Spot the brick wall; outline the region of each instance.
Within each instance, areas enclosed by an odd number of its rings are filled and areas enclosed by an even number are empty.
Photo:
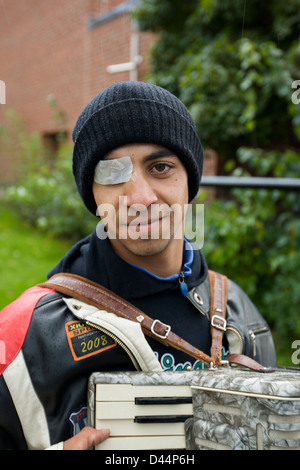
[[[29,131],[49,132],[56,129],[56,124],[53,118],[53,112],[48,102],[49,95],[55,95],[61,108],[67,112],[69,118],[79,111],[83,104],[83,80],[82,67],[84,52],[85,15],[86,5],[86,0],[25,0],[3,0],[1,4],[0,25],[1,78],[6,84],[6,108],[11,107],[23,116]],[[1,108],[1,117],[4,112]]]
[[[137,68],[137,72],[136,79],[143,80],[144,76],[148,69],[147,64],[147,59],[149,47],[153,40],[153,36],[149,34],[136,33],[130,19],[129,15],[124,15],[97,26],[91,30],[88,40],[87,64],[89,80],[89,83],[86,83],[85,98],[89,99],[101,90],[113,82],[130,79],[130,72],[128,71],[113,73],[108,73],[107,67],[111,65],[121,64],[129,62],[133,59],[131,51],[131,41],[134,35],[137,34],[138,50],[138,55],[143,56],[143,62]]]
[[[58,124],[53,117],[54,112],[49,103],[49,96],[56,98],[59,109],[64,112],[66,119],[65,126],[70,135],[75,122],[80,112],[90,99],[108,85],[120,80],[128,80],[130,76],[129,72],[110,75],[107,71],[108,65],[130,61],[130,40],[132,29],[131,21],[126,13],[91,29],[87,26],[90,18],[98,18],[124,2],[123,0],[3,0],[0,4],[0,36],[1,78],[6,84],[6,104],[0,107],[0,124],[4,122],[5,111],[11,107],[23,116],[28,132],[37,131],[43,135],[57,132]],[[2,178],[7,174],[10,178],[14,171],[8,166],[12,156],[3,154],[0,149]],[[153,39],[152,35],[144,34],[141,53],[145,53]],[[142,64],[138,79],[142,80],[147,69],[146,61]]]
[[[132,78],[129,71],[110,74],[107,70],[107,66],[127,62],[132,59],[131,39],[135,32],[130,16],[126,13],[111,17],[113,9],[123,4],[124,0],[2,0],[0,4],[0,37],[1,79],[6,83],[6,104],[0,107],[0,125],[4,123],[5,110],[12,108],[23,117],[28,132],[37,131],[49,141],[50,136],[60,130],[58,122],[53,118],[54,110],[50,107],[49,97],[56,98],[58,109],[64,112],[65,118],[64,128],[70,136],[75,122],[80,112],[93,96],[112,83]],[[147,59],[150,47],[154,40],[154,36],[147,33],[138,33],[138,54],[143,57],[143,62],[138,66],[136,79],[143,80],[148,70]],[[7,149],[0,148],[1,179],[12,179],[15,173],[12,152]],[[91,19],[98,21],[91,28]]]
[[[113,63],[122,63],[130,60],[130,49],[131,23],[128,15],[124,14],[92,29],[88,29],[88,18],[107,14],[116,6],[124,2],[123,0],[28,0],[2,0],[0,7],[0,30],[1,80],[5,81],[7,89],[7,107],[12,107],[24,116],[29,131],[49,132],[57,128],[48,99],[49,95],[55,95],[59,106],[67,115],[67,124],[71,128],[80,111],[89,99],[108,85],[116,81],[129,79],[129,72],[111,75],[106,70],[107,66]],[[153,40],[151,35],[145,34],[143,40],[143,52],[149,47],[149,43]],[[145,69],[144,63],[143,73],[138,76],[142,80]],[[2,106],[0,117],[3,117],[4,106]]]

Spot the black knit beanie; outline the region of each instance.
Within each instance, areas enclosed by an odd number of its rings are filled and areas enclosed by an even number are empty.
[[[155,85],[142,82],[127,81],[113,84],[96,96],[81,113],[74,128],[73,135],[74,146],[73,159],[73,171],[78,190],[87,208],[95,215],[97,209],[92,190],[95,166],[107,153],[120,146],[133,143],[156,144],[161,145],[171,150],[180,158],[188,173],[189,202],[195,197],[199,189],[202,171],[203,159],[203,152],[201,144],[196,132],[194,123],[190,114],[182,102],[168,91]]]

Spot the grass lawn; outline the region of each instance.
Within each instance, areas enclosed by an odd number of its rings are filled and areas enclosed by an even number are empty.
[[[18,297],[25,289],[45,280],[48,272],[61,258],[64,255],[71,245],[66,242],[53,239],[42,234],[33,228],[28,226],[18,218],[16,214],[12,214],[3,204],[0,204],[0,309]]]

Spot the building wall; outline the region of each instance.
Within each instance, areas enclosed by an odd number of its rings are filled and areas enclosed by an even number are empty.
[[[48,132],[55,130],[56,126],[48,99],[49,95],[55,95],[60,107],[68,113],[69,119],[80,110],[83,104],[83,76],[82,69],[84,53],[85,20],[86,0],[3,0],[1,4],[0,25],[1,78],[6,84],[6,108],[13,108],[23,116],[28,131]],[[2,106],[1,117],[4,110]]]
[[[86,104],[98,93],[112,83],[123,80],[135,79],[143,80],[148,70],[148,56],[155,37],[148,33],[138,33],[138,54],[144,58],[134,77],[129,71],[110,74],[106,68],[111,65],[126,63],[132,60],[132,52],[131,41],[136,31],[128,13],[111,14],[128,2],[121,0],[0,0],[0,58],[1,62],[0,77],[6,84],[6,104],[0,106],[0,125],[5,123],[5,112],[11,108],[21,115],[28,132],[38,132],[45,138],[45,142],[51,147],[52,139],[60,129],[61,124],[71,139],[72,130],[79,114]],[[13,158],[13,142],[5,148],[0,148],[0,180],[13,180],[16,173],[16,163]],[[63,124],[54,118],[54,113],[59,110],[65,115]],[[55,97],[57,110],[50,106]]]
[[[86,54],[85,58],[86,62],[87,79],[85,83],[85,100],[88,101],[100,91],[112,83],[124,80],[128,80],[132,77],[129,71],[110,73],[106,70],[108,66],[113,65],[127,63],[133,59],[131,42],[134,36],[137,34],[138,47],[137,52],[143,59],[142,63],[137,67],[137,73],[134,79],[143,80],[148,70],[148,56],[150,47],[154,40],[154,35],[137,32],[128,14],[124,14],[115,18],[109,19],[89,30],[87,37],[86,50]]]
[[[129,79],[129,72],[111,75],[105,69],[110,64],[130,61],[130,50],[131,22],[128,15],[124,14],[90,30],[88,26],[89,18],[103,16],[125,0],[1,0],[0,23],[1,78],[6,84],[7,107],[11,107],[23,115],[29,131],[49,132],[56,129],[56,124],[53,120],[53,112],[47,98],[52,95],[56,97],[59,108],[66,113],[68,127],[72,127],[77,116],[87,102],[103,88],[116,81]],[[146,34],[148,41],[143,38],[143,49],[147,49],[154,37]],[[5,109],[2,105],[0,117]],[[138,79],[143,79],[142,73]]]
[[[63,111],[65,118],[64,126],[70,137],[76,118],[89,100],[107,86],[117,81],[130,79],[130,72],[111,74],[107,73],[107,65],[130,62],[130,40],[132,32],[132,25],[129,15],[124,13],[92,28],[88,27],[90,20],[109,14],[115,8],[124,3],[124,0],[2,0],[0,4],[0,37],[1,79],[6,83],[6,104],[0,106],[0,125],[5,122],[5,110],[12,108],[22,116],[28,132],[36,131],[47,138],[59,130],[59,124],[53,116],[55,111],[50,104],[51,97],[56,99],[57,110]],[[0,149],[2,179],[11,179],[14,173],[12,157]],[[149,46],[153,41],[153,35],[143,34],[141,54],[146,54]],[[136,78],[142,81],[147,68],[145,59]]]

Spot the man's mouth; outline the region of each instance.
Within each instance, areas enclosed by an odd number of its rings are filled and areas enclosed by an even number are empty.
[[[169,215],[165,215],[158,218],[143,220],[138,219],[140,218],[133,218],[130,222],[124,223],[120,223],[119,226],[120,231],[124,232],[125,230],[130,235],[138,234],[139,236],[144,235],[150,235],[151,237],[151,233],[154,239],[159,238],[159,235],[163,226],[167,225],[169,228],[169,224],[166,219],[169,219]],[[133,238],[139,238],[138,236]]]
[[[132,230],[140,233],[145,232],[150,232],[155,229],[159,228],[160,225],[164,217],[160,217],[162,218],[143,220],[145,221],[136,220],[132,220],[127,226],[129,231]]]
[[[129,225],[129,229],[132,228],[138,232],[140,233],[145,232],[150,232],[155,229],[158,228],[162,220],[161,217],[160,219],[150,220],[149,220],[142,222],[133,222],[130,224]]]

